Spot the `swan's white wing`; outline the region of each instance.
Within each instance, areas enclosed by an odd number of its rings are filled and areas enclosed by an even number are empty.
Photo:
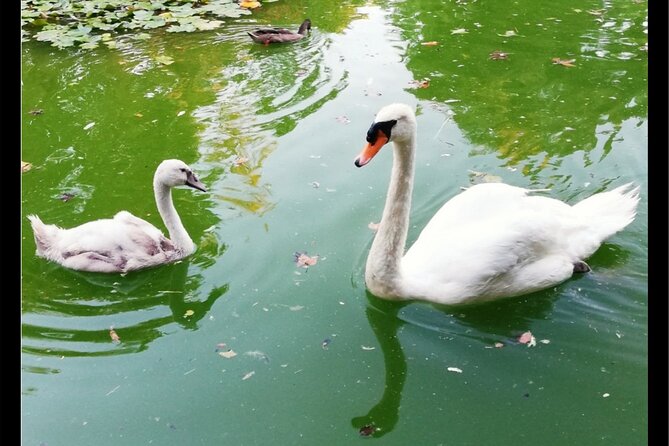
[[[402,270],[414,294],[441,296],[452,296],[455,300],[468,298],[472,296],[493,297],[523,293],[558,283],[571,275],[573,262],[569,248],[569,233],[585,226],[574,217],[570,206],[551,198],[528,196],[528,190],[501,184],[487,184],[473,187],[446,203],[435,215],[402,259]]]
[[[164,262],[174,253],[174,247],[170,240],[164,237],[162,232],[149,223],[126,212],[120,212],[112,219],[102,219],[86,223],[70,229],[60,229],[53,239],[53,244],[49,250],[48,257],[54,260],[60,260],[64,266],[80,270],[109,272],[114,271],[122,271]]]

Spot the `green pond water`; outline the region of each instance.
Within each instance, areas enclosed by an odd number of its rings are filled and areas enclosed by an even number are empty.
[[[647,4],[633,1],[355,1],[287,0],[269,4],[214,31],[183,34],[154,30],[150,40],[124,39],[118,49],[60,50],[37,41],[22,44],[22,159],[33,166],[22,175],[22,338],[21,425],[23,445],[340,445],[363,441],[394,445],[647,445],[648,241],[647,158]],[[481,305],[449,308],[416,302],[404,305],[379,300],[364,289],[364,264],[374,233],[367,225],[380,219],[393,158],[387,148],[362,170],[352,165],[377,110],[390,102],[404,102],[418,108],[418,147],[409,244],[444,202],[475,181],[500,181],[517,186],[552,189],[547,195],[572,203],[602,190],[633,181],[642,187],[636,221],[607,241],[588,262],[593,270],[543,292]],[[151,182],[157,163],[166,158],[181,158],[196,171],[209,191],[174,189],[175,206],[199,250],[185,261],[123,276],[75,272],[37,257],[27,214],[38,214],[44,222],[70,227],[125,209],[165,230],[155,207]],[[290,46],[265,46],[252,43],[245,31],[261,25],[298,26],[306,16],[314,22],[310,37]],[[320,258],[307,270],[294,263],[296,251]],[[518,343],[518,336],[529,329],[537,339],[534,348]],[[155,59],[164,54],[175,61],[165,66]],[[509,56],[497,61],[489,55],[497,50]],[[238,354],[230,359],[218,354],[230,349]],[[111,326],[121,341],[112,342]]]

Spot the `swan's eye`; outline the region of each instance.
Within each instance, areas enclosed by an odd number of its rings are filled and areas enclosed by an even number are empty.
[[[180,168],[179,170],[184,173],[188,172],[187,171],[187,169],[185,168]]]
[[[378,122],[373,123],[367,133],[367,137],[366,139],[369,143],[373,144],[376,142],[378,131],[382,131],[385,136],[390,140],[391,134],[391,130],[393,126],[397,123],[397,120],[388,120],[390,121]]]

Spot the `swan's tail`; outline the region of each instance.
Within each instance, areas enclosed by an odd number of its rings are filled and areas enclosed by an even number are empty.
[[[29,215],[26,217],[30,220],[33,231],[38,256],[46,256],[47,251],[49,250],[52,244],[52,238],[54,234],[54,229],[58,229],[52,225],[45,225],[37,215]]]
[[[628,183],[613,190],[596,194],[574,205],[573,209],[578,212],[579,216],[584,217],[588,221],[595,236],[599,238],[600,242],[604,240],[623,229],[633,221],[636,215],[636,210],[639,199],[639,186],[635,187],[633,183]]]

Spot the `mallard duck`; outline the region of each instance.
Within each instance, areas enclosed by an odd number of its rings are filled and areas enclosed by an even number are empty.
[[[148,222],[125,211],[120,211],[111,219],[101,219],[85,223],[76,227],[67,229],[45,224],[35,215],[28,215],[33,230],[37,255],[60,264],[67,268],[83,271],[111,273],[121,273],[172,262],[185,257],[194,252],[195,246],[183,225],[173,205],[171,194],[171,187],[184,185],[206,192],[205,187],[198,179],[189,166],[179,160],[172,159],[161,162],[154,175],[153,186],[158,210],[169,233],[170,239],[166,238],[160,230]]]
[[[307,18],[300,26],[297,32],[294,32],[284,28],[262,28],[256,29],[247,33],[251,37],[253,41],[267,45],[271,43],[288,43],[297,41],[305,37],[311,28],[311,21]]]
[[[380,109],[367,134],[367,144],[355,161],[357,167],[365,166],[387,142],[392,141],[394,146],[394,161],[383,215],[366,261],[365,282],[370,292],[381,298],[399,300],[417,299],[440,304],[460,304],[521,295],[551,287],[568,279],[576,272],[591,271],[585,260],[596,251],[604,240],[621,230],[634,220],[639,199],[639,188],[629,183],[606,192],[597,193],[571,206],[556,199],[533,195],[534,191],[501,183],[485,183],[472,186],[445,203],[427,224],[413,245],[404,253],[408,229],[414,174],[414,154],[416,146],[416,117],[411,107],[403,104],[393,104]]]

